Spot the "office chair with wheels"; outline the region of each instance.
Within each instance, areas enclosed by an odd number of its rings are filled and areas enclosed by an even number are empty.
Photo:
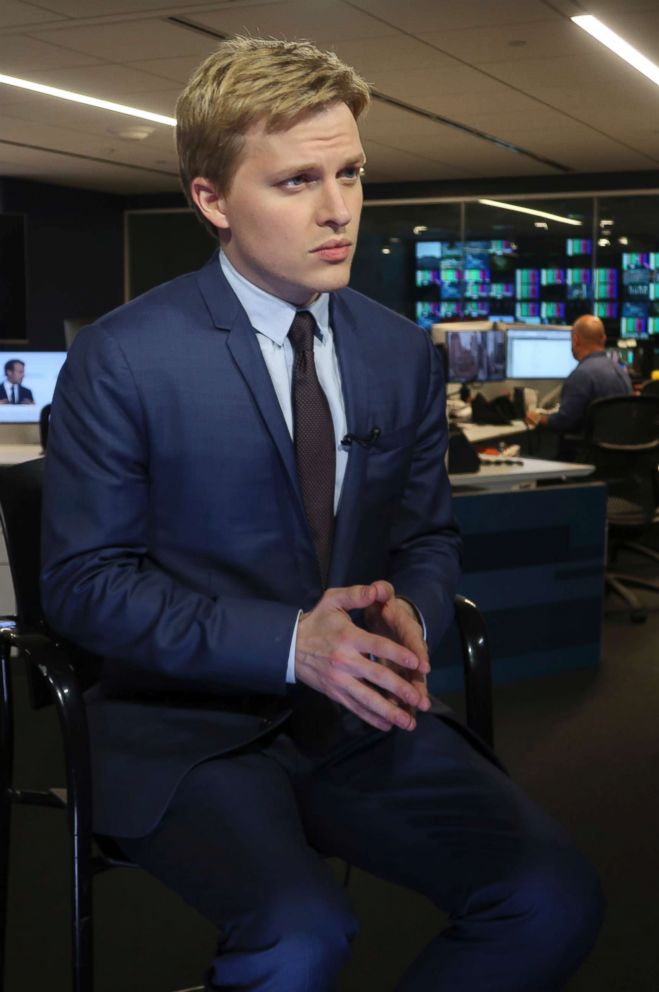
[[[656,472],[659,455],[659,396],[648,395],[606,397],[595,401],[588,408],[584,434],[585,458],[596,466],[594,477],[607,483],[607,515],[609,542],[609,561],[605,573],[606,585],[629,604],[631,621],[643,622],[648,615],[630,586],[659,592],[659,581],[619,570],[615,565],[618,554],[623,550],[632,551],[659,564],[659,553],[639,541],[652,525],[656,507]]]
[[[72,919],[72,992],[93,992],[93,942],[92,881],[98,873],[114,867],[135,867],[103,838],[94,837],[91,825],[91,777],[86,717],[82,692],[94,680],[95,658],[59,640],[46,628],[41,608],[39,590],[40,552],[40,523],[44,459],[40,459],[0,469],[0,511],[17,605],[17,617],[0,619],[0,935],[0,992],[4,989],[4,978],[11,809],[15,803],[59,808],[67,812],[71,862]],[[65,786],[42,791],[16,786],[13,771],[14,713],[12,691],[12,665],[25,664],[32,706],[38,708],[54,703],[59,719],[64,756]],[[477,606],[463,597],[456,597],[456,620],[463,648],[467,724],[491,747],[493,743],[490,665],[485,625]]]

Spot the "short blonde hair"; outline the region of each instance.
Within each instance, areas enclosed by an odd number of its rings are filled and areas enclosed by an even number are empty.
[[[246,132],[255,122],[263,121],[267,132],[284,130],[305,115],[322,109],[336,102],[344,102],[357,120],[370,103],[369,85],[355,70],[341,61],[334,53],[322,51],[308,41],[297,42],[247,37],[236,37],[225,42],[196,69],[177,101],[176,112],[176,135],[181,182],[189,203],[197,210],[190,196],[191,181],[198,176],[210,181],[218,192],[227,193],[238,166]],[[218,234],[197,211],[198,216],[213,234]]]

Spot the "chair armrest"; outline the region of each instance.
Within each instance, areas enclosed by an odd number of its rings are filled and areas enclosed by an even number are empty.
[[[494,744],[492,705],[492,686],[490,656],[485,623],[482,613],[474,603],[465,597],[458,595],[455,599],[455,616],[462,646],[466,703],[466,718],[468,726],[474,731],[492,748]]]

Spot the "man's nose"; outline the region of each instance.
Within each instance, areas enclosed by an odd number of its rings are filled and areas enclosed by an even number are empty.
[[[337,182],[330,182],[324,186],[319,219],[321,224],[329,224],[336,227],[345,227],[350,221],[352,217],[352,212],[346,199],[346,190]]]

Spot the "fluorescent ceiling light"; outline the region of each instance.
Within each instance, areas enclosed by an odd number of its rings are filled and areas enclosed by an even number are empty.
[[[2,74],[0,74],[0,83],[75,102],[154,122],[171,126],[176,126],[176,119],[162,115],[85,95]]]
[[[590,14],[570,17],[573,22],[592,36],[637,70],[659,85],[659,67],[595,17]]]
[[[506,202],[480,198],[478,202],[482,204],[540,217],[576,226],[582,226],[582,221],[526,207],[521,206]]]

